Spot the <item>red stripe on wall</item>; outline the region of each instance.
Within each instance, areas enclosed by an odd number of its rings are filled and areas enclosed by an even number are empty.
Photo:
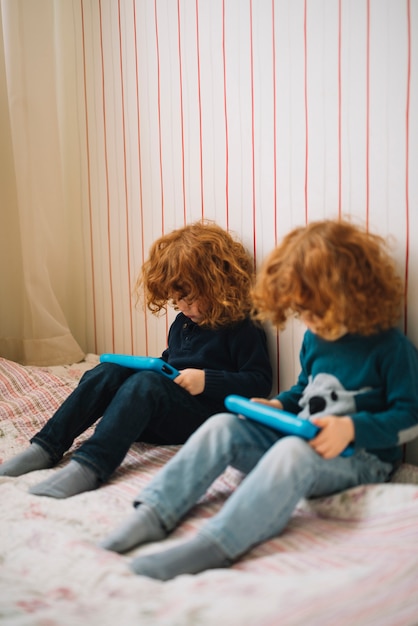
[[[115,326],[114,303],[113,284],[112,265],[111,242],[110,215],[109,177],[108,156],[107,142],[106,121],[107,121],[106,114],[105,86],[104,71],[104,57],[103,34],[102,9],[101,0],[99,0],[99,16],[100,38],[100,52],[102,75],[102,98],[103,120],[104,144],[105,176],[107,218],[108,236],[108,258],[109,280],[111,315],[111,321],[112,351],[115,352]]]
[[[226,61],[225,38],[225,0],[223,0],[222,5],[222,44],[223,66],[223,78],[224,100],[225,135],[225,189],[226,223],[226,229],[229,230],[229,144],[228,125],[227,102],[227,90],[226,86],[227,82],[226,77]]]
[[[304,186],[305,208],[305,221],[308,222],[308,174],[309,152],[309,139],[308,116],[308,94],[307,79],[308,73],[307,50],[307,0],[304,0],[304,26],[303,24],[304,31],[304,95],[305,117],[305,181]]]
[[[342,30],[341,0],[339,0],[338,13],[338,214],[340,219],[342,214],[342,86],[341,63]]]
[[[185,225],[187,220],[186,203],[185,180],[185,168],[184,164],[185,160],[184,135],[184,118],[183,95],[183,76],[182,65],[181,42],[181,31],[180,8],[180,0],[177,1],[178,25],[178,45],[179,67],[179,75],[180,107],[181,140],[181,147],[182,155],[181,162],[182,182],[183,204],[183,219]]]
[[[163,173],[162,150],[162,140],[161,117],[161,83],[160,60],[159,35],[157,5],[157,0],[154,0],[154,8],[155,30],[156,45],[157,67],[157,80],[158,96],[157,100],[158,104],[158,123],[159,145],[159,164],[160,174],[161,196],[161,208],[162,224],[161,235],[165,235],[165,201],[164,190]],[[166,337],[168,333],[168,320],[166,315],[165,319]]]
[[[277,100],[276,75],[276,43],[275,20],[275,0],[272,0],[272,49],[273,53],[272,64],[272,74],[273,96],[273,173],[274,177],[273,182],[274,225],[273,224],[274,232],[274,245],[277,245],[277,168],[277,116],[276,112]]]
[[[156,47],[157,65],[157,83],[158,95],[157,99],[158,117],[159,148],[159,164],[160,174],[161,196],[162,231],[163,235],[165,232],[165,212],[164,193],[163,176],[162,153],[162,143],[161,120],[161,88],[160,65],[159,35],[158,30],[157,0],[154,0],[154,8],[155,30]]]
[[[369,162],[370,154],[369,156],[370,146],[370,0],[367,0],[366,38],[366,225],[369,226],[369,197],[370,193],[369,180]]]
[[[87,81],[85,35],[85,29],[84,6],[83,0],[81,0],[81,17],[82,39],[83,76],[84,98],[85,118],[86,140],[87,181],[88,199],[90,238],[90,258],[91,270],[92,292],[93,320],[94,348],[94,352],[97,353],[98,349],[96,315],[96,300],[95,277],[94,249],[93,230],[92,204],[91,191],[91,169],[90,156],[89,133],[89,122],[87,98]]]
[[[141,116],[139,90],[139,79],[138,56],[137,27],[137,23],[136,2],[133,0],[134,30],[135,65],[136,102],[137,120],[137,135],[138,157],[139,195],[140,193],[140,217],[141,231],[140,235],[141,239],[141,252],[142,264],[145,260],[145,241],[144,226],[143,203],[143,184],[142,169],[141,146],[141,132],[140,128]],[[145,353],[149,355],[149,340],[148,319],[147,310],[144,308],[144,322],[145,344]]]
[[[127,169],[126,136],[125,111],[125,97],[124,86],[123,63],[122,36],[121,21],[120,0],[118,0],[118,21],[119,43],[120,80],[121,90],[121,104],[122,126],[123,154],[123,161],[125,204],[125,233],[126,247],[128,290],[128,294],[130,295],[132,287],[131,263],[129,225],[129,205],[128,192]],[[133,320],[131,300],[129,296],[128,302],[130,341],[130,350],[133,355]]]
[[[256,216],[256,205],[255,182],[255,126],[254,93],[254,73],[253,50],[253,21],[252,0],[250,0],[250,62],[251,90],[251,134],[252,148],[251,152],[252,164],[252,199],[253,237],[254,259],[257,257],[257,248],[256,243],[257,239]]]
[[[276,110],[277,104],[276,66],[276,57],[277,53],[276,44],[275,17],[275,0],[272,0],[272,42],[273,60],[272,71],[273,93],[273,170],[274,174],[273,189],[274,215],[274,246],[277,246],[278,242],[277,230],[278,226],[277,207],[277,114]],[[279,387],[280,379],[280,339],[279,332],[275,331],[276,355],[277,381],[277,388]]]
[[[409,263],[409,254],[410,232],[409,218],[410,214],[409,193],[409,143],[410,121],[410,99],[411,77],[411,0],[406,0],[407,16],[407,75],[406,98],[405,140],[405,195],[406,217],[405,250],[405,273],[404,277],[405,285],[404,314],[404,330],[406,334],[408,330],[407,308],[408,302]]]
[[[199,126],[200,148],[200,168],[201,190],[201,213],[203,219],[205,215],[204,196],[203,164],[203,150],[202,127],[202,113],[201,90],[201,75],[200,52],[199,29],[199,13],[198,0],[195,1],[196,18],[196,45],[197,65],[198,95],[199,117]]]

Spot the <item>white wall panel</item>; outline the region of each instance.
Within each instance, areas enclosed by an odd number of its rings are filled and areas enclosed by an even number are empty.
[[[156,318],[132,307],[131,288],[152,241],[165,232],[201,218],[213,219],[237,234],[254,254],[258,264],[291,227],[324,217],[349,216],[386,236],[393,236],[395,254],[406,283],[405,314],[401,324],[416,342],[418,338],[417,200],[418,132],[417,60],[418,0],[121,0],[81,1],[74,10],[74,29],[82,55],[77,56],[83,89],[80,94],[80,120],[85,121],[85,188],[87,243],[92,253],[86,255],[86,273],[91,276],[89,350],[96,352],[108,350],[155,354],[164,349],[169,320]],[[291,384],[298,370],[298,352],[303,329],[295,323],[279,335],[269,333],[281,387]]]

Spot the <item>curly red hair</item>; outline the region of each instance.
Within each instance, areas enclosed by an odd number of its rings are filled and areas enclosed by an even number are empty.
[[[335,332],[343,325],[352,333],[367,335],[395,326],[399,319],[404,291],[402,281],[397,273],[394,261],[387,251],[387,245],[384,239],[343,220],[323,220],[292,230],[266,259],[261,269],[253,294],[255,316],[260,319],[269,319],[277,328],[282,328],[289,316],[306,311],[320,319],[320,328],[329,333]]]
[[[241,320],[248,316],[252,308],[251,291],[254,284],[254,261],[241,243],[233,238],[231,234],[213,222],[201,221],[173,231],[161,237],[152,244],[148,259],[143,266],[135,286],[135,291],[138,299],[144,294],[146,307],[154,314],[165,312],[170,299],[186,298],[191,301],[198,300],[202,306],[203,319],[199,324],[211,327],[225,326]]]

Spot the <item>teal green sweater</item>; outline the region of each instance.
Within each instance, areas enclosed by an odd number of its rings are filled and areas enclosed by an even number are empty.
[[[418,352],[414,345],[396,328],[367,337],[348,334],[336,341],[325,341],[308,330],[305,334],[300,354],[301,371],[296,384],[287,391],[280,393],[277,397],[282,403],[285,410],[307,417],[311,415],[348,415],[353,419],[355,430],[355,447],[365,449],[385,461],[396,463],[402,456],[402,444],[418,436]]]

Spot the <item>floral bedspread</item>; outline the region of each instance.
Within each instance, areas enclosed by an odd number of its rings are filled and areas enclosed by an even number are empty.
[[[129,515],[133,496],[178,449],[173,446],[156,447],[142,444],[135,444],[110,483],[98,490],[63,500],[33,496],[27,493],[28,488],[56,469],[35,472],[19,478],[0,477],[0,624],[6,626],[211,626],[217,624],[228,626],[327,626],[417,626],[418,619],[418,467],[403,464],[390,484],[361,486],[332,497],[300,502],[285,532],[280,536],[257,547],[231,568],[208,571],[195,576],[182,576],[165,583],[134,575],[127,566],[133,555],[156,549],[158,544],[142,547],[122,556],[96,548],[97,541]],[[85,363],[64,368],[28,368],[0,358],[0,462],[27,446],[28,438],[40,428],[75,386],[81,373],[96,363],[97,358],[90,354]],[[207,517],[214,514],[242,478],[238,472],[229,469],[212,486],[205,496],[166,542],[172,543],[194,534]]]

